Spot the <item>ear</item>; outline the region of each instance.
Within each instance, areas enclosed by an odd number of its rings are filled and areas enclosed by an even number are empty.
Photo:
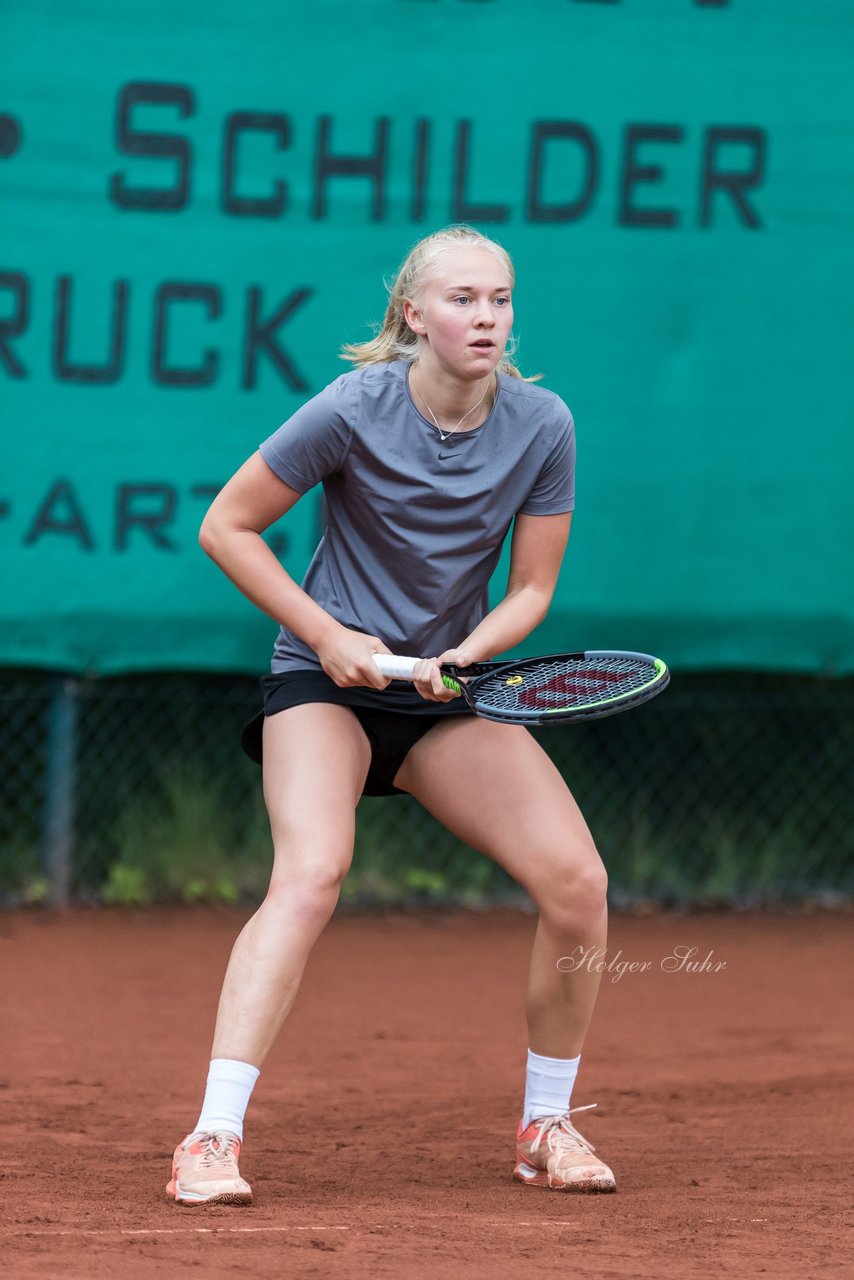
[[[409,328],[418,335],[422,336],[426,334],[426,328],[424,324],[421,310],[415,306],[413,302],[409,299],[405,299],[403,309],[404,318]]]

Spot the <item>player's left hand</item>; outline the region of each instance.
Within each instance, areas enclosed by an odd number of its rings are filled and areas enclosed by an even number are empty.
[[[440,663],[452,663],[462,666],[468,665],[473,659],[464,649],[448,649],[436,658],[422,660],[415,668],[414,685],[424,699],[441,702],[447,702],[461,696],[443,683]]]

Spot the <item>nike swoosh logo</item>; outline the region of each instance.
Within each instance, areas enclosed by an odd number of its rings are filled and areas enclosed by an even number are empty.
[[[451,453],[439,453],[438,456],[439,460],[446,460],[451,459],[458,455],[453,452]]]

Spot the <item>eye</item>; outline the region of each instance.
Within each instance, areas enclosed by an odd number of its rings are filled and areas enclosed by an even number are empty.
[[[454,298],[454,301],[458,303],[468,303],[470,300],[468,296],[464,295],[461,295]]]
[[[496,304],[500,306],[504,306],[509,305],[511,300],[509,296],[500,296],[495,299]]]

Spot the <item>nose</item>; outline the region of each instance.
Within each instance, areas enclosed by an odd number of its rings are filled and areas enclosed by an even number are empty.
[[[481,327],[493,327],[495,322],[491,306],[488,300],[481,300],[477,305],[476,324]]]

